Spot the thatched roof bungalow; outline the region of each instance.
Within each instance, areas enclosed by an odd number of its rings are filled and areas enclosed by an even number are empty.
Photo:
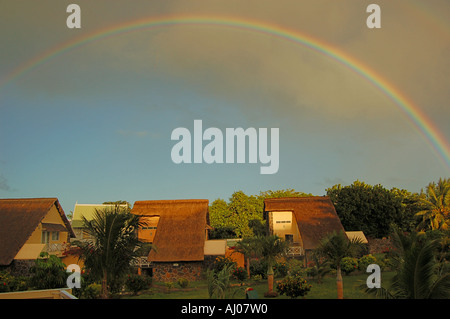
[[[200,276],[201,272],[202,263],[204,259],[204,249],[206,237],[206,231],[208,227],[208,211],[209,201],[201,199],[193,199],[189,200],[160,200],[136,201],[130,213],[142,216],[144,220],[157,217],[156,232],[152,240],[152,244],[156,247],[156,250],[151,250],[148,256],[148,260],[153,264],[153,276],[158,280],[166,281],[176,279],[182,277],[196,279]]]
[[[283,234],[279,237],[291,238],[298,247],[302,255],[310,250],[317,248],[323,238],[327,235],[333,232],[344,232],[344,229],[337,214],[333,204],[329,198],[325,196],[314,196],[310,197],[274,198],[264,200],[264,216],[272,233],[276,233]],[[276,216],[284,216],[282,220]],[[291,218],[287,220],[286,216]]]
[[[68,242],[70,238],[75,236],[70,224],[57,198],[21,198],[17,199],[0,199],[0,266],[8,266],[14,271],[22,272],[19,268],[25,268],[29,266],[20,266],[28,263],[33,263],[43,250],[51,254],[61,255],[64,243]]]

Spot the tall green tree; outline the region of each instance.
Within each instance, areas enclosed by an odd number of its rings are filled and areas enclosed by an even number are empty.
[[[433,182],[428,185],[425,195],[420,201],[423,205],[423,209],[415,215],[422,219],[418,226],[418,230],[436,230],[440,229],[445,230],[449,228],[450,222],[450,179],[441,179],[436,183]]]
[[[130,263],[132,259],[139,256],[139,248],[142,246],[137,237],[137,229],[144,225],[141,221],[139,216],[130,213],[128,209],[124,209],[116,205],[114,208],[108,208],[96,211],[92,220],[83,219],[85,231],[91,236],[91,240],[77,243],[82,252],[81,257],[84,261],[84,266],[88,269],[91,276],[96,280],[101,280],[102,288],[102,297],[107,298],[109,291],[110,282],[121,279],[130,269]]]
[[[327,194],[332,201],[336,209],[338,215],[343,225],[346,230],[362,230],[367,236],[379,238],[384,237],[389,235],[391,224],[399,224],[408,227],[413,219],[412,213],[409,217],[405,212],[406,202],[404,201],[405,193],[401,197],[398,190],[394,191],[386,189],[380,185],[372,186],[360,181],[355,181],[352,185],[346,186],[336,185],[326,190]]]

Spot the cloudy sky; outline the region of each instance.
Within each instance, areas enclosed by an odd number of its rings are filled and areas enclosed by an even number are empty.
[[[98,203],[114,200],[126,200],[133,204],[137,200],[193,198],[227,198],[236,190],[257,195],[260,191],[290,188],[317,195],[324,195],[327,188],[339,183],[347,186],[357,179],[367,183],[402,188],[415,192],[441,177],[449,177],[450,53],[450,2],[446,0],[413,1],[375,1],[381,7],[381,29],[369,29],[366,24],[368,5],[374,1],[342,0],[289,1],[243,0],[194,1],[190,0],[114,1],[0,0],[0,198],[58,197],[66,212],[72,211],[75,203]],[[171,149],[177,142],[171,140],[171,132],[177,127],[186,127],[192,132],[195,119],[203,120],[203,128],[216,127],[225,132],[225,128],[279,128],[279,171],[274,175],[260,175],[260,164],[174,164],[171,158]],[[388,92],[399,94],[426,116],[434,133],[442,138],[438,141],[424,135],[421,119],[410,119]],[[67,29],[67,5],[77,3],[81,9],[81,29]],[[354,70],[351,65],[363,66],[376,73],[384,90]],[[322,45],[323,52],[301,43],[302,38]],[[289,40],[280,34],[282,29],[298,40]],[[152,24],[156,20],[180,23]],[[119,26],[134,26],[127,31]]]

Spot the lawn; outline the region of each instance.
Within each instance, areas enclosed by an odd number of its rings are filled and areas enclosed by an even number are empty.
[[[190,282],[188,288],[181,288],[175,284],[170,290],[164,283],[159,282],[153,283],[152,288],[142,292],[135,296],[123,296],[123,298],[142,299],[209,299],[206,280],[200,280],[202,281]],[[369,299],[374,297],[367,294],[359,287],[365,284],[368,274],[362,274],[343,276],[344,288],[344,298],[349,299]],[[336,279],[332,275],[324,278],[322,283],[317,283],[313,280],[309,281],[312,286],[310,292],[306,295],[305,299],[334,299],[337,297],[336,286]],[[233,289],[237,290],[233,298],[245,298],[244,288],[252,287],[258,294],[259,298],[264,298],[264,294],[267,290],[267,281],[262,280],[260,281],[250,281],[241,287],[237,286]],[[389,280],[394,274],[394,272],[382,272],[382,280]],[[287,296],[279,296],[275,299],[287,299]],[[275,281],[282,279],[276,278]]]

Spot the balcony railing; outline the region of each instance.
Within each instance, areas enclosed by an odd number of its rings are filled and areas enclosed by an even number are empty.
[[[47,243],[43,249],[42,251],[45,252],[49,253],[51,255],[62,255],[64,252],[68,247],[68,245],[64,243]]]
[[[147,260],[147,256],[142,256],[144,257],[137,257],[131,260],[130,264],[133,266],[141,268],[148,268],[152,265],[150,264],[152,263]]]
[[[288,254],[290,256],[300,256],[304,255],[304,251],[303,247],[298,244],[294,243],[288,249],[287,255]]]

